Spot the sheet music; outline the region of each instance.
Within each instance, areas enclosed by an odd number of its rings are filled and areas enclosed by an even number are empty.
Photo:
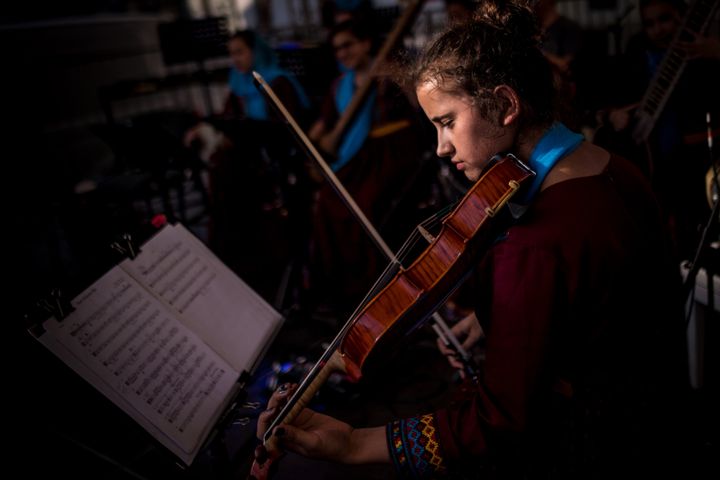
[[[42,325],[47,332],[39,338],[49,348],[146,427],[149,422],[153,427],[149,431],[189,464],[235,388],[239,373],[187,327],[177,320],[167,308],[123,270],[114,268],[73,300],[75,310],[61,322],[51,318]]]
[[[165,301],[169,307],[177,312],[181,320],[209,344],[238,371],[252,372],[259,358],[281,325],[282,316],[226,266],[198,239],[181,225],[168,225],[143,246],[141,254],[136,259],[123,261],[120,266]]]
[[[124,260],[72,300],[74,311],[61,321],[52,318],[43,323],[44,332],[35,337],[80,375],[114,402],[189,466],[242,386],[237,382],[243,372],[251,373],[282,324],[283,317],[227,267],[198,239],[183,227],[167,225],[145,244],[136,258]]]

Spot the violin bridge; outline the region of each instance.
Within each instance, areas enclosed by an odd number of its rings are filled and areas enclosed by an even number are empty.
[[[418,225],[417,228],[419,232],[428,243],[432,243],[435,239],[435,238],[430,232],[420,225]]]

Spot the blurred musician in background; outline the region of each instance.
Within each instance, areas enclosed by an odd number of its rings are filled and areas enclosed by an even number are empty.
[[[407,168],[416,168],[425,146],[418,129],[419,111],[396,85],[384,78],[370,78],[374,57],[374,33],[370,25],[360,19],[352,19],[335,25],[328,37],[343,72],[333,83],[321,107],[320,117],[310,128],[309,137],[319,145],[321,150],[329,152],[330,166],[363,212],[391,247],[397,247],[399,239],[405,238],[414,226],[407,224],[410,219],[391,220],[396,203],[409,200],[404,197],[413,177],[407,175]],[[317,293],[322,292],[339,312],[348,313],[369,289],[388,261],[371,241],[361,225],[327,181],[318,192],[314,213],[310,274],[312,289]],[[365,82],[373,82],[369,92],[342,135],[338,135],[336,127],[356,94]]]
[[[311,105],[303,88],[291,73],[279,67],[275,52],[255,31],[243,30],[235,33],[228,41],[228,51],[232,61],[229,77],[229,92],[222,114],[205,119],[185,134],[185,144],[201,151],[210,171],[211,219],[209,235],[209,245],[221,259],[267,299],[274,298],[283,271],[294,258],[303,258],[307,243],[310,201],[310,186],[305,170],[303,157],[282,119],[254,85],[252,71],[258,71],[272,86],[287,108],[301,125],[307,125]]]
[[[698,244],[701,225],[706,222],[710,212],[704,194],[704,177],[711,163],[708,154],[706,117],[709,112],[715,135],[720,129],[720,95],[717,90],[720,83],[720,40],[715,32],[703,34],[689,30],[686,37],[675,40],[689,8],[682,0],[641,0],[639,6],[643,30],[630,40],[613,76],[612,89],[612,103],[598,114],[603,126],[595,136],[596,143],[619,152],[636,162],[651,180],[654,189],[660,200],[675,242],[678,260],[691,259]],[[662,88],[669,98],[646,141],[639,144],[631,137],[635,126],[635,115],[645,94],[652,88],[662,87],[662,80],[656,74],[665,56],[672,48],[684,55],[687,61],[677,84]],[[677,59],[670,67],[678,68],[684,63]],[[662,77],[670,79],[671,70],[667,70]]]

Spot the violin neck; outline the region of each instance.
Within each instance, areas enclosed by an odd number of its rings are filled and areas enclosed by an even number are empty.
[[[341,354],[335,349],[332,354],[328,356],[324,355],[308,374],[301,384],[275,419],[266,432],[263,439],[264,443],[268,449],[275,447],[276,442],[272,434],[274,430],[278,425],[292,423],[297,416],[310,402],[315,395],[324,384],[332,373],[345,371],[345,366]]]

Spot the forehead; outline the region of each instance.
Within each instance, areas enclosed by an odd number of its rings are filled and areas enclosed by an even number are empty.
[[[425,80],[416,86],[416,93],[418,98],[422,97],[427,100],[437,102],[442,106],[442,104],[447,103],[462,102],[460,103],[471,104],[472,100],[469,95],[463,94],[445,89],[442,84],[435,80]]]
[[[644,23],[660,20],[668,20],[673,18],[680,13],[671,5],[667,3],[658,2],[649,4],[642,8],[642,15]]]
[[[228,46],[228,47],[231,52],[237,52],[247,50],[249,50],[249,46],[247,45],[245,41],[239,38],[234,38],[229,41]]]
[[[332,45],[338,45],[347,41],[352,40],[358,40],[350,31],[340,31],[335,34],[332,38]]]

